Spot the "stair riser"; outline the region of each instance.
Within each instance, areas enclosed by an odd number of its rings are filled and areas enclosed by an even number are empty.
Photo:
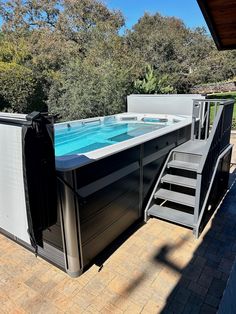
[[[172,191],[181,193],[186,194],[193,196],[195,196],[196,192],[196,189],[191,188],[183,186],[171,184],[171,185],[167,183],[163,183],[161,186],[161,188],[162,188]]]
[[[194,206],[195,205],[186,202],[186,203],[183,201],[180,203],[185,206],[187,206],[193,208]],[[165,200],[167,201],[174,202],[176,201],[170,198],[168,199]],[[155,196],[155,199],[160,199],[158,197],[156,198]],[[179,204],[180,204],[179,200],[178,203]],[[164,199],[163,200],[164,202]]]
[[[176,220],[171,218],[172,217],[167,217],[160,215],[156,214],[158,215],[152,216],[151,214],[151,217],[163,220],[176,224],[183,226],[188,227],[193,229],[194,225],[193,223],[188,223],[181,221]]]
[[[197,174],[196,171],[185,170],[176,168],[170,168],[169,167],[168,172],[174,175],[183,176],[189,178],[195,179],[197,178]]]
[[[161,183],[164,184],[168,184],[172,186],[176,185],[176,186],[190,189],[194,189],[194,190],[196,189],[196,185],[193,185],[183,184],[180,182],[173,181],[169,180],[171,181],[165,180],[161,180]]]

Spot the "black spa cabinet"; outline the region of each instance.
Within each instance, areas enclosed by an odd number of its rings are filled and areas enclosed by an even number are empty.
[[[165,160],[172,148],[188,140],[190,136],[190,125],[151,140],[98,160],[92,160],[84,166],[75,166],[69,169],[63,170],[61,166],[57,167],[58,187],[58,222],[48,231],[44,232],[44,241],[55,247],[58,250],[64,251],[65,261],[65,268],[68,274],[73,277],[79,276],[90,265],[94,262],[95,258],[109,246],[132,225],[143,219],[144,210],[153,187]]]

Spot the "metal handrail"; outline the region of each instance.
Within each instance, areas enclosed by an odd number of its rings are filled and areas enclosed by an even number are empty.
[[[220,101],[220,106],[218,110],[215,118],[213,124],[212,129],[208,138],[205,151],[204,154],[204,158],[202,158],[202,159],[197,172],[201,174],[205,163],[206,163],[207,156],[211,150],[214,146],[214,138],[217,143],[220,149],[219,153],[230,143],[222,143],[222,141],[219,141],[223,138],[224,133],[231,130],[231,124],[232,118],[231,116],[229,120],[230,124],[225,127],[228,127],[224,129],[224,125],[222,126],[223,121],[224,123],[223,117],[224,119],[223,115],[225,112],[225,107],[229,105],[234,105],[234,100],[225,101]],[[219,136],[220,134],[220,139],[216,136]]]
[[[230,145],[218,156],[217,160],[213,173],[208,189],[202,206],[195,229],[196,231],[196,237],[198,237],[199,233],[199,229],[202,221],[203,215],[205,210],[204,210],[207,204],[208,198],[210,194],[213,184],[216,174],[218,166],[220,162],[220,161],[225,154],[231,149],[232,149],[232,145]]]
[[[221,99],[217,98],[219,99],[215,98],[217,99],[193,99],[193,101],[206,102],[217,102],[215,101],[219,102],[224,105],[227,105],[233,101],[234,101],[234,100],[230,98],[226,99]]]
[[[169,154],[165,162],[157,181],[156,182],[155,186],[150,197],[148,202],[144,211],[144,221],[147,222],[148,218],[148,210],[153,199],[155,193],[159,184],[160,184],[162,176],[163,176],[164,172],[166,169],[168,163],[172,154],[172,149],[169,153]]]
[[[222,116],[223,109],[221,106],[218,111],[215,119],[213,124],[213,128],[206,143],[205,150],[203,157],[204,158],[202,158],[197,171],[198,174],[201,174],[204,166],[205,165],[208,154],[209,150],[210,151],[213,140],[215,135],[216,135],[215,131],[220,121],[221,116]]]
[[[206,142],[205,149],[202,156],[197,172],[199,183],[198,185],[200,189],[197,203],[196,208],[198,219],[203,215],[202,211],[204,211],[204,205],[208,197],[209,187],[211,184],[212,177],[213,177],[218,158],[221,154],[230,144],[230,135],[231,129],[234,100],[228,100],[224,101],[220,100],[219,102],[219,107],[214,120],[211,132]],[[216,103],[218,101],[213,101]]]
[[[207,140],[209,135],[210,119],[210,111],[211,105],[213,102],[215,107],[214,112],[213,119],[215,120],[217,112],[217,106],[226,106],[231,104],[234,103],[234,99],[193,99],[193,108],[192,121],[191,138],[193,141],[196,137],[196,132],[198,137],[198,139],[202,139]],[[197,120],[199,122],[198,131],[198,133],[195,129]],[[202,135],[204,132],[204,138]]]

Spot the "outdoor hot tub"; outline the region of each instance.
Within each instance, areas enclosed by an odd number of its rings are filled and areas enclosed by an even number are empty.
[[[0,174],[0,232],[34,252],[75,277],[81,274],[99,258],[110,251],[127,230],[143,221],[145,208],[168,155],[172,149],[190,139],[193,128],[195,114],[192,100],[195,95],[129,95],[127,99],[127,112],[115,115],[58,123],[54,124],[53,117],[45,113],[33,112],[27,115],[7,113],[0,113]]]
[[[70,276],[78,276],[89,265],[93,262],[95,257],[107,247],[128,228],[143,218],[143,211],[151,192],[153,185],[170,150],[190,139],[192,117],[180,115],[123,113],[116,115],[55,124],[55,144],[56,166],[58,181],[58,209],[59,213],[57,224],[44,233],[44,240],[55,246],[56,250],[65,251],[65,267]]]

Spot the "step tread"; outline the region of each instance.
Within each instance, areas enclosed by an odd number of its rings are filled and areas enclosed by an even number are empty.
[[[196,171],[198,169],[199,165],[198,163],[194,163],[182,161],[177,160],[173,160],[168,163],[168,167],[178,168],[180,169]]]
[[[194,216],[191,214],[187,213],[177,210],[171,208],[158,205],[154,204],[148,211],[148,215],[151,216],[158,218],[159,218],[173,222],[190,227],[194,227]]]
[[[165,200],[171,201],[172,202],[177,203],[188,206],[193,207],[195,206],[195,196],[193,196],[186,194],[173,191],[165,189],[160,189],[154,194],[154,198],[159,198]]]
[[[173,175],[169,174],[165,174],[161,179],[162,184],[163,182],[180,186],[182,186],[190,188],[196,188],[197,180],[195,179],[185,177],[181,176]]]
[[[201,156],[204,154],[206,147],[207,141],[205,140],[190,140],[178,146],[174,149],[175,152],[179,152],[188,154],[192,154]]]

